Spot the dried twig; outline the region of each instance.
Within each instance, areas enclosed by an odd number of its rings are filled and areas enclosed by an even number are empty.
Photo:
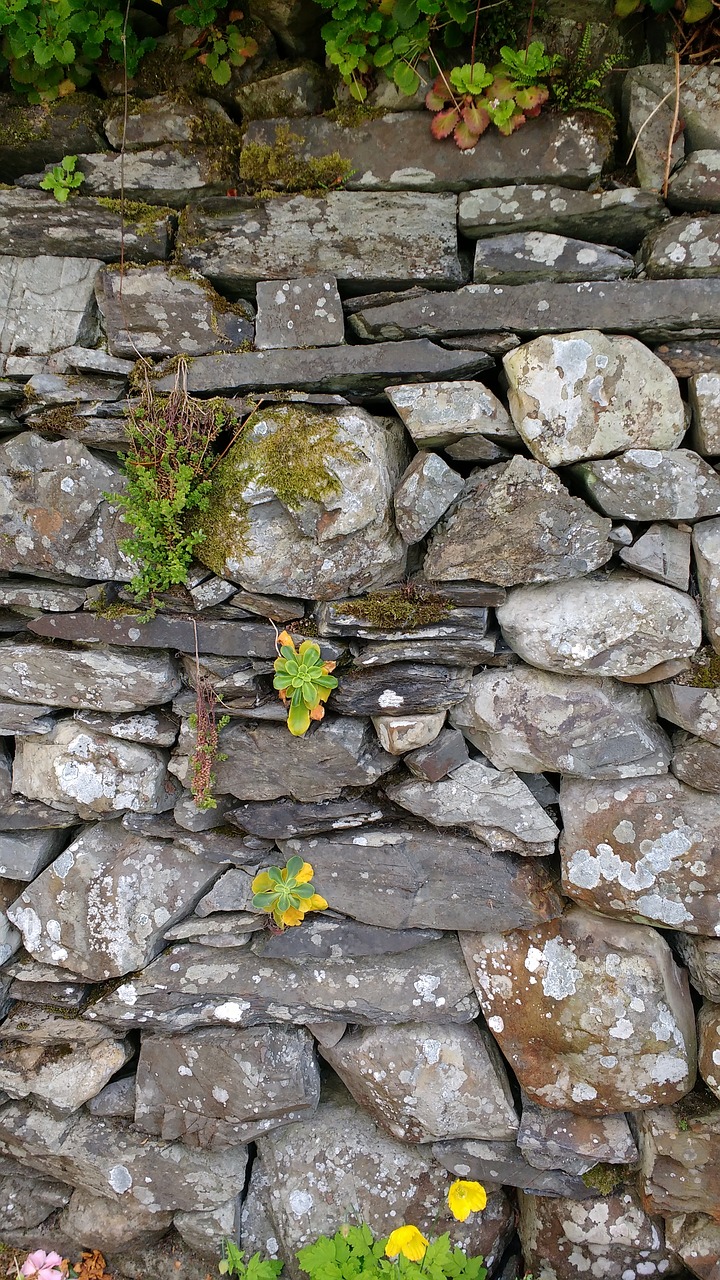
[[[672,154],[679,117],[680,107],[680,56],[676,49],[674,53],[675,79],[675,101],[665,160],[664,178],[662,188],[662,194],[663,200],[667,198],[670,173],[672,162]]]

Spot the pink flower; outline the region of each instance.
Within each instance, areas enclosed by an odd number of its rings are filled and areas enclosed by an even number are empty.
[[[27,1277],[31,1280],[57,1280],[64,1279],[64,1272],[57,1269],[62,1266],[63,1259],[54,1251],[47,1253],[42,1250],[38,1250],[28,1255],[20,1270],[22,1276]]]

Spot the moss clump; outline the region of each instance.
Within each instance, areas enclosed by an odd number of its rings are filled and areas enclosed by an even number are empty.
[[[409,583],[389,593],[377,592],[351,602],[343,607],[344,612],[382,630],[409,630],[437,624],[445,620],[452,607],[452,602],[441,595]]]
[[[707,647],[699,651],[692,661],[691,670],[675,678],[674,683],[697,688],[715,689],[720,688],[720,654]]]
[[[346,128],[357,128],[370,121],[387,114],[382,108],[374,107],[366,102],[349,101],[342,103],[338,103],[330,110],[324,113],[325,118]]]
[[[198,552],[200,560],[218,573],[223,570],[228,552],[241,555],[248,528],[248,505],[243,495],[250,486],[272,488],[280,501],[288,510],[298,510],[306,502],[321,503],[341,491],[341,483],[332,469],[332,462],[352,462],[357,456],[356,447],[338,438],[340,424],[335,417],[295,405],[278,405],[252,415],[246,422],[239,438],[215,470],[208,511],[197,521],[205,536]]]
[[[123,214],[125,223],[133,225],[139,234],[143,234],[151,232],[159,221],[168,217],[177,218],[177,211],[166,206],[149,204],[142,202],[103,197],[99,197],[96,202],[104,208],[119,215]]]
[[[44,411],[36,424],[36,429],[54,434],[68,431],[78,418],[72,405],[67,405]]]
[[[238,126],[219,113],[205,109],[191,128],[191,140],[193,145],[205,147],[212,152],[213,158],[221,174],[233,181],[238,173],[242,148],[242,133]]]
[[[298,153],[305,140],[300,135],[292,133],[286,126],[277,126],[274,145],[247,142],[242,151],[239,169],[241,179],[248,193],[265,197],[286,193],[315,194],[339,187],[350,177],[353,171],[350,161],[343,158],[337,151],[322,157],[303,157]]]
[[[632,1166],[620,1164],[598,1163],[582,1175],[582,1180],[586,1186],[604,1196],[612,1195],[620,1186],[631,1180],[633,1173]]]

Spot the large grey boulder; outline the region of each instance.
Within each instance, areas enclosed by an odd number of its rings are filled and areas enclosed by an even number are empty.
[[[478,1005],[456,938],[446,937],[397,953],[323,960],[284,960],[256,955],[242,948],[223,953],[216,948],[189,944],[174,945],[139,974],[96,1002],[86,1016],[117,1027],[147,1026],[179,1031],[201,1025],[247,1027],[272,1021],[300,1025],[351,1020],[360,1025],[413,1022],[469,1022],[477,1017]]]
[[[386,928],[431,928],[449,930],[485,927],[524,927],[554,917],[563,907],[545,867],[505,852],[495,853],[460,832],[449,834],[426,826],[394,824],[359,832],[343,832],[280,842],[285,857],[300,855],[314,867],[313,883],[333,909],[361,922]],[[481,901],[474,888],[481,882],[486,888]],[[497,840],[502,848],[511,847],[511,838]],[[532,800],[528,791],[525,796],[528,809]],[[480,805],[476,817],[480,824]],[[404,802],[394,794],[397,803]]]
[[[422,1143],[453,1138],[513,1139],[517,1131],[518,1121],[505,1068],[491,1035],[481,1026],[477,1023],[455,1027],[409,1024],[393,1027],[348,1029],[336,1045],[321,1045],[320,1051],[356,1099],[380,1127],[404,1143]]]
[[[462,825],[492,850],[512,851],[531,856],[545,856],[553,852],[558,829],[527,787],[512,770],[497,770],[475,758],[437,782],[426,782],[415,778],[391,784],[386,788],[387,795],[395,803],[439,827]]]
[[[81,708],[113,712],[133,711],[169,701],[179,690],[181,683],[175,663],[167,654],[157,655],[147,650],[127,651],[109,646],[101,650],[49,648],[43,643],[18,643],[14,640],[0,641],[0,677],[6,697],[25,703],[29,692],[51,706]],[[51,651],[52,663],[47,662]]]
[[[134,359],[144,356],[201,355],[216,351],[233,349],[254,338],[253,311],[247,302],[230,303],[220,298],[201,275],[159,264],[127,270],[122,275],[111,268],[99,273],[95,286],[98,304],[112,356]]]
[[[215,471],[208,506],[198,522],[205,536],[197,551],[202,561],[223,577],[239,582],[245,589],[295,596],[332,599],[395,581],[402,573],[406,551],[392,517],[392,493],[409,459],[400,423],[372,416],[362,409],[347,408],[330,415],[288,406],[258,412],[245,426],[242,436]],[[309,475],[304,461],[308,450],[316,457]]]
[[[200,271],[218,288],[246,294],[259,280],[285,280],[302,275],[331,274],[343,285],[366,289],[408,288],[420,280],[429,287],[449,288],[462,284],[464,276],[457,249],[456,200],[450,193],[426,194],[339,191],[330,193],[324,198],[285,194],[275,198],[214,201],[210,207],[190,206],[179,239],[179,261]]]
[[[206,1027],[188,1036],[144,1036],[137,1071],[135,1121],[140,1128],[159,1137],[180,1140],[193,1147],[217,1151],[252,1141],[272,1128],[310,1116],[317,1107],[321,1087],[312,1036],[304,1028],[270,1026],[247,1030]]]
[[[122,221],[119,208],[109,208],[95,199],[74,195],[71,202],[59,203],[50,192],[26,190],[11,187],[0,191],[0,249],[4,253],[32,258],[40,256],[56,256],[60,250],[74,258],[90,258],[113,262],[118,261],[123,243],[126,261],[156,261],[170,256],[173,225],[169,210],[160,206],[153,210],[147,206],[140,215],[128,201]]]
[[[659,194],[626,186],[595,192],[573,190],[555,185],[524,184],[489,187],[461,193],[458,201],[459,227],[464,235],[473,238],[495,237],[503,233],[540,231],[635,250],[643,237],[668,216]]]
[[[165,1210],[209,1210],[227,1200],[230,1190],[243,1187],[247,1158],[246,1148],[240,1145],[225,1152],[206,1152],[181,1144],[152,1139],[118,1119],[93,1117],[83,1109],[61,1119],[25,1102],[11,1102],[0,1110],[0,1150],[23,1161],[26,1166],[53,1177],[60,1168],[74,1187],[123,1204],[123,1196],[156,1213]]]
[[[671,775],[661,779],[637,779],[618,786],[611,783],[562,780],[560,800],[565,827],[561,841],[563,888],[570,897],[602,913],[706,935],[720,935],[717,909],[720,875],[713,853],[720,831],[720,816],[716,797],[696,791]]]
[[[489,1027],[529,1097],[541,1105],[592,1116],[675,1102],[691,1089],[695,1078],[695,1025],[686,972],[675,965],[670,948],[658,932],[643,925],[621,922],[573,906],[560,919],[530,930],[504,933],[461,934],[461,942]]]
[[[98,333],[97,310],[94,295],[94,280],[102,264],[98,259],[42,256],[31,258],[16,257],[6,254],[0,258],[0,354],[42,355],[74,345],[93,345]]]
[[[474,675],[468,697],[451,711],[451,722],[499,769],[516,769],[524,773],[559,772],[567,776],[594,778],[620,778],[667,773],[672,748],[665,734],[657,723],[650,692],[608,679],[551,673],[520,664],[503,670],[486,669]]]
[[[429,580],[477,580],[505,586],[583,575],[605,564],[614,550],[607,537],[612,526],[569,493],[551,469],[517,454],[510,462],[476,470],[465,483],[464,491],[432,534],[422,570]]]
[[[44,736],[18,739],[13,775],[15,791],[27,797],[77,812],[80,817],[89,820],[125,811],[156,813],[172,808],[177,797],[173,780],[167,778],[167,757],[161,750],[111,737],[78,724],[73,720],[59,720],[51,733]]]
[[[515,588],[496,612],[507,644],[529,664],[554,672],[622,676],[638,675],[667,660],[693,655],[701,643],[700,611],[693,599],[677,590],[625,572],[618,572],[602,577]]]
[[[586,495],[604,514],[618,520],[653,521],[695,521],[720,514],[720,478],[708,462],[689,449],[676,449],[666,452],[658,448],[629,448],[618,457],[585,462],[572,469]]]
[[[503,363],[509,382],[509,406],[516,427],[536,459],[553,467],[586,458],[601,457],[629,448],[670,449],[679,443],[685,430],[684,410],[676,378],[662,361],[634,338],[608,337],[598,331],[586,330],[557,336],[540,337],[505,355]]]
[[[0,1027],[0,1087],[12,1098],[18,1099],[30,1096],[59,1114],[74,1112],[101,1090],[133,1054],[129,1040],[118,1037],[102,1026],[55,1015],[46,1009],[30,1006],[12,1012]]]
[[[121,468],[90,452],[85,446],[70,440],[50,441],[30,432],[17,435],[0,446],[0,569],[15,572],[23,571],[49,577],[61,576],[129,582],[135,568],[119,545],[131,532],[116,509],[103,496],[123,489],[124,483]]]
[[[167,842],[146,839],[126,831],[117,824],[99,825],[89,828],[75,839],[53,864],[35,880],[8,911],[9,918],[22,930],[26,948],[35,958],[97,981],[129,973],[147,963],[162,946],[164,930],[190,912],[217,874],[217,865]]]
[[[662,187],[667,164],[667,144],[672,130],[675,107],[675,81],[672,67],[661,64],[632,67],[623,84],[623,106],[629,143],[637,141],[635,156],[641,186],[658,190]],[[675,138],[671,156],[671,167],[683,158],[684,153],[720,147],[720,112],[717,105],[720,92],[720,74],[714,65],[693,67],[693,74],[681,77],[678,110],[682,126]]]
[[[562,1199],[519,1193],[520,1217],[518,1226],[525,1263],[544,1280],[574,1280],[581,1274],[601,1275],[607,1280],[629,1280],[629,1276],[660,1275],[667,1277],[678,1275],[681,1269],[673,1251],[665,1245],[662,1220],[649,1215],[634,1188],[622,1188],[610,1196],[591,1195],[586,1198]]]

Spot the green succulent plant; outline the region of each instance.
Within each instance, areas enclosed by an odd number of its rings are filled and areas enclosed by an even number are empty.
[[[307,731],[312,720],[321,720],[324,715],[323,703],[338,684],[337,679],[330,674],[337,664],[322,660],[319,646],[313,641],[305,640],[297,650],[288,632],[284,631],[278,637],[280,655],[274,663],[275,675],[273,684],[281,699],[288,707],[288,729],[293,736],[303,736]]]
[[[327,900],[315,892],[312,882],[313,866],[297,855],[290,858],[283,869],[273,866],[257,874],[252,882],[253,905],[256,909],[271,914],[278,929],[301,924],[305,914],[310,911],[327,909]]]
[[[84,178],[83,172],[75,172],[77,156],[67,155],[62,160],[60,164],[53,167],[51,171],[47,173],[40,183],[42,190],[52,191],[56,200],[62,203],[66,202],[73,191],[82,185]]]

